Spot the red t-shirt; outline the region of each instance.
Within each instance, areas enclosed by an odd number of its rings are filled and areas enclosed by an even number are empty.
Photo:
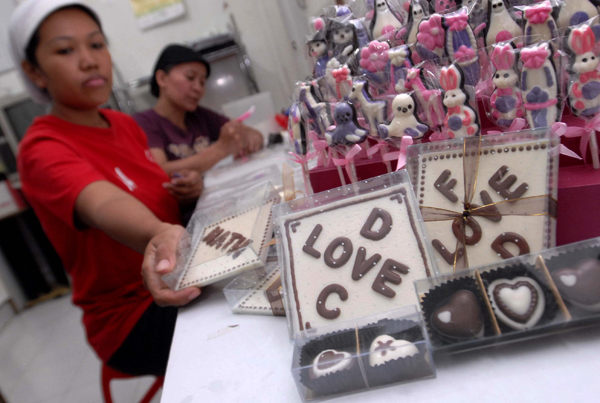
[[[87,127],[70,123],[53,116],[44,116],[35,120],[20,145],[18,163],[22,189],[71,277],[74,303],[83,309],[83,320],[89,342],[102,360],[106,362],[123,342],[137,321],[153,300],[150,293],[144,288],[141,275],[142,255],[114,240],[101,231],[93,228],[76,229],[74,219],[75,202],[80,192],[92,182],[106,180],[134,196],[143,203],[163,222],[179,223],[179,211],[177,202],[161,185],[170,180],[165,172],[153,160],[149,151],[145,134],[130,116],[108,110],[101,110],[111,127],[107,129]]]

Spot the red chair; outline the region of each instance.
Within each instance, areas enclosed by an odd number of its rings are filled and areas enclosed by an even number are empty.
[[[110,390],[110,382],[114,379],[126,379],[135,378],[136,376],[125,374],[115,370],[103,364],[102,369],[101,380],[104,399],[106,403],[113,403]],[[149,403],[158,391],[163,385],[164,381],[164,377],[156,377],[155,381],[144,397],[142,399],[139,403]]]

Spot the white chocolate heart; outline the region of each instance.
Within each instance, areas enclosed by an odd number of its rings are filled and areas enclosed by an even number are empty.
[[[397,340],[388,335],[381,335],[374,340],[370,348],[369,363],[371,367],[381,365],[389,361],[401,358],[412,357],[419,353],[418,348],[411,342],[404,340]]]
[[[351,353],[330,349],[322,352],[314,359],[312,370],[315,378],[317,378],[347,369],[352,363],[352,358]]]
[[[499,294],[501,298],[504,302],[507,307],[512,311],[520,315],[526,314],[531,304],[532,297],[532,293],[530,289],[525,286],[522,286],[515,290],[514,289],[506,288],[502,289]]]
[[[544,313],[545,305],[545,297],[542,289],[536,281],[528,277],[517,277],[511,280],[505,279],[499,279],[492,282],[488,288],[488,294],[497,319],[508,326],[516,330],[522,330],[534,327],[539,321]]]

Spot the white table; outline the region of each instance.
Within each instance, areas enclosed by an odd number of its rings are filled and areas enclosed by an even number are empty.
[[[225,282],[205,289],[203,295],[189,307],[180,308],[161,403],[240,402],[271,402],[284,403],[301,401],[290,370],[293,348],[288,339],[287,321],[282,317],[232,314],[220,288],[224,286]],[[600,402],[600,325],[557,335],[445,357],[435,356],[438,378],[365,392],[337,399],[346,402],[362,402],[366,401],[436,403],[463,402],[574,402]],[[273,162],[267,161],[251,161],[250,165],[241,165],[234,169],[257,169]],[[283,158],[283,151],[269,153],[270,157]],[[213,184],[229,178],[236,173],[228,172],[224,177]]]

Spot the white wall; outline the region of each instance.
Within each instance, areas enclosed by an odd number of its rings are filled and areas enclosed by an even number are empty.
[[[143,32],[137,27],[129,0],[83,0],[99,13],[109,40],[113,59],[126,81],[149,75],[160,50],[166,45],[173,42],[193,41],[218,33],[226,32],[230,13],[235,17],[244,44],[253,62],[258,83],[261,90],[271,92],[276,109],[288,106],[295,81],[305,78],[308,72],[305,61],[297,58],[304,57],[302,52],[294,51],[291,37],[286,30],[278,0],[185,0],[187,14],[180,19]],[[14,71],[0,75],[0,96],[7,93],[23,92],[23,88]],[[298,12],[298,20],[308,23],[308,16],[319,13],[319,9],[327,4],[333,4],[333,0],[308,0],[306,10],[302,13]],[[296,0],[282,0],[286,2],[296,2]]]

